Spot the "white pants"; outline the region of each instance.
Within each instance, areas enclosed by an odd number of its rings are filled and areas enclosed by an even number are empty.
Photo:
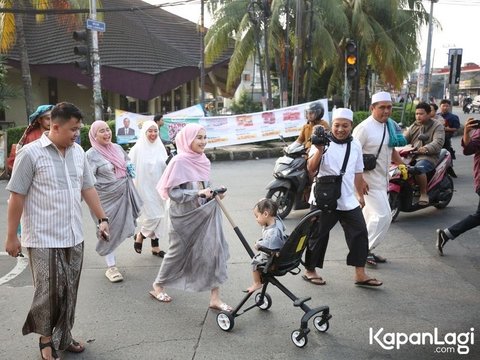
[[[388,193],[384,190],[369,190],[368,195],[364,195],[365,205],[362,210],[365,220],[367,226],[369,242],[369,251],[371,251],[378,246],[381,241],[383,240],[387,233],[392,219],[391,216],[391,211],[388,199]]]
[[[110,267],[115,266],[116,262],[115,257],[115,255],[113,251],[112,253],[108,254],[105,256],[104,256],[107,266]]]

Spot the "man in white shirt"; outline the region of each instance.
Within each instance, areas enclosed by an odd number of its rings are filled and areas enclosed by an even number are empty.
[[[332,133],[330,137],[330,143],[326,151],[324,145],[316,143],[312,136],[312,146],[308,166],[309,173],[317,176],[309,201],[313,209],[318,209],[315,194],[315,188],[322,190],[318,178],[329,175],[339,175],[348,152],[348,160],[341,181],[341,194],[335,210],[323,210],[320,219],[320,224],[311,237],[305,253],[305,272],[302,279],[316,285],[325,285],[325,280],[317,274],[316,267],[322,268],[328,243],[330,230],[339,222],[342,226],[349,251],[346,261],[347,265],[355,266],[355,285],[374,287],[383,285],[381,281],[369,277],[365,272],[365,267],[368,250],[368,235],[361,209],[364,203],[362,189],[362,182],[363,162],[360,144],[351,137],[353,114],[350,109],[340,108],[334,110],[332,114]]]
[[[363,193],[365,196],[365,205],[362,210],[367,225],[369,241],[369,254],[367,260],[367,264],[375,266],[379,263],[383,263],[387,261],[383,256],[376,255],[372,252],[386,236],[391,222],[391,211],[388,199],[389,168],[392,161],[399,164],[403,162],[394,147],[389,147],[390,137],[387,125],[387,122],[392,112],[392,104],[391,95],[387,92],[382,91],[372,95],[371,115],[355,127],[353,131],[353,137],[360,142],[363,154],[371,154],[378,155],[376,161],[376,167],[372,170],[364,171],[363,176],[364,180],[363,189]]]

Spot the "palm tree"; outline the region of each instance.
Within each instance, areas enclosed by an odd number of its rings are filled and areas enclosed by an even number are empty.
[[[27,116],[34,111],[32,91],[32,85],[26,40],[23,23],[24,15],[24,11],[27,5],[28,0],[4,0],[2,4],[4,8],[9,8],[18,11],[13,13],[2,13],[0,16],[0,52],[5,53],[17,42],[20,54],[20,59],[22,80],[25,98]],[[89,0],[30,0],[30,6],[34,9],[38,10],[53,9],[77,9],[82,8],[87,9],[89,6]],[[57,19],[59,23],[69,28],[80,23],[85,15],[58,15]],[[45,15],[36,15],[36,21],[40,22],[44,20]]]
[[[299,76],[297,85],[301,92],[300,99],[306,99],[313,82],[322,77],[327,83],[327,95],[337,93],[343,86],[344,48],[347,38],[356,39],[359,49],[359,69],[365,69],[367,64],[371,66],[384,82],[398,87],[407,74],[415,68],[419,55],[417,39],[421,25],[428,22],[428,16],[420,0],[371,0],[367,1],[349,0],[324,0],[320,1],[304,0],[290,1],[289,13],[285,12],[287,0],[269,0],[270,10],[272,14],[268,29],[270,53],[276,61],[278,74],[292,66],[292,59],[287,63],[277,61],[284,58],[285,48],[295,46],[298,51],[295,62]],[[214,24],[206,34],[206,62],[212,62],[229,46],[235,46],[230,62],[227,86],[231,86],[243,71],[246,61],[254,52],[255,38],[255,30],[248,18],[247,10],[250,0],[208,0],[209,9],[214,11]],[[299,5],[306,4],[300,14],[292,10],[292,2]],[[286,23],[291,24],[289,32],[285,37]],[[324,74],[331,74],[325,80]]]

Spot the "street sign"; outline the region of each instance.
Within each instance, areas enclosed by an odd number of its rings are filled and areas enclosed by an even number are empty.
[[[91,30],[101,32],[105,32],[106,28],[106,24],[103,22],[95,20],[89,19],[87,19],[86,24],[86,28]]]
[[[456,49],[449,49],[449,63],[450,67],[449,80],[449,84],[454,85],[459,84],[460,80],[461,70],[461,65],[463,49],[459,48],[454,48]]]

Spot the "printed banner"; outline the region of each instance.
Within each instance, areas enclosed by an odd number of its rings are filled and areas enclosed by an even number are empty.
[[[207,147],[220,147],[224,146],[257,142],[273,139],[277,139],[280,135],[287,137],[298,136],[302,127],[306,123],[305,110],[310,103],[302,104],[269,111],[247,114],[223,116],[204,117],[200,106],[190,107],[188,112],[169,113],[164,116],[164,125],[159,133],[163,139],[172,141],[179,130],[187,124],[192,122],[199,123],[206,128],[208,143]],[[145,120],[153,119],[153,116],[147,116],[121,111],[116,111],[117,143],[135,142],[137,138],[136,134]],[[125,130],[119,133],[124,127],[137,131],[129,135],[124,134]],[[329,109],[327,99],[320,100],[325,109]],[[328,110],[322,118],[329,122]],[[125,117],[130,121],[130,125],[125,125]]]

